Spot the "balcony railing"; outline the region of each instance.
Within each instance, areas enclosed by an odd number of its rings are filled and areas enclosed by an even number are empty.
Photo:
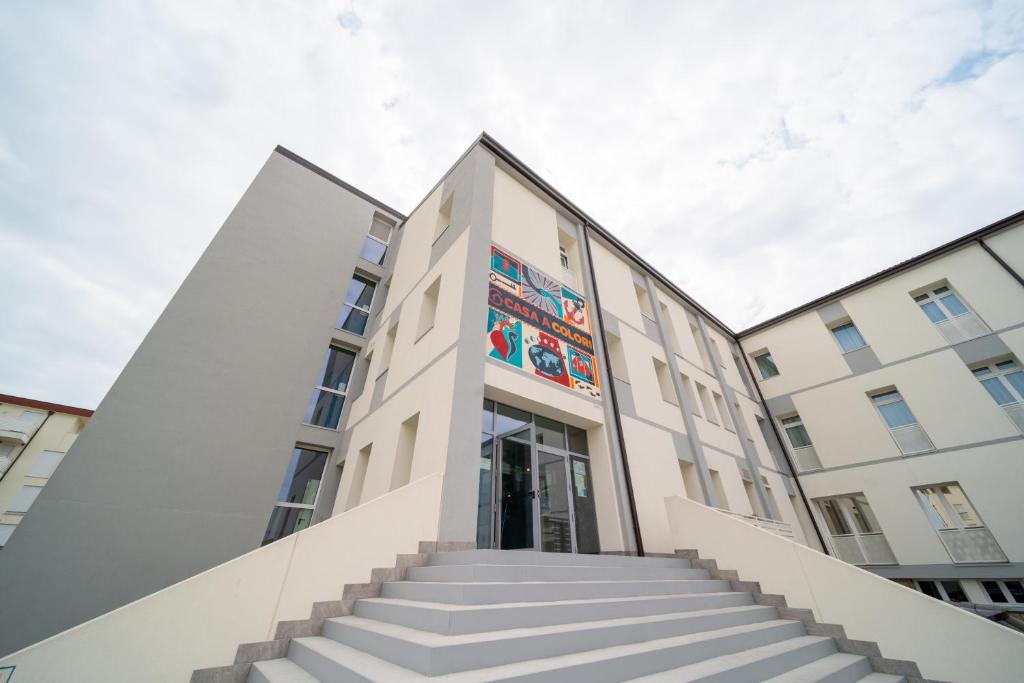
[[[779,520],[775,520],[754,515],[741,514],[720,508],[715,508],[719,511],[742,520],[748,523],[771,532],[782,537],[791,539],[794,538],[793,526],[788,523]]]
[[[807,447],[795,448],[792,451],[799,472],[803,472],[821,469],[822,465],[814,447],[812,446],[805,446]]]
[[[840,559],[855,565],[874,565],[897,564],[896,559],[883,533],[878,531],[864,534],[847,534],[831,536],[834,547]]]
[[[990,532],[984,526],[960,529],[946,529],[938,530],[939,536],[953,561],[957,563],[1008,562],[1007,557]]]

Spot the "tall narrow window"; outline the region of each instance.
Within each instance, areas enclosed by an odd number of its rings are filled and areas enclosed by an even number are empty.
[[[848,495],[815,500],[826,522],[834,548],[840,558],[853,564],[895,564],[896,560],[874,514],[863,492]]]
[[[913,490],[924,511],[954,563],[989,562],[1006,562],[1007,558],[993,536],[987,529],[960,486],[956,482],[918,487]]]
[[[359,505],[362,500],[363,490],[369,464],[370,456],[372,448],[372,443],[359,450],[355,457],[356,461],[352,469],[352,477],[347,498],[346,510],[350,509]]]
[[[36,459],[26,474],[33,477],[47,478],[52,476],[58,466],[66,454],[63,452],[48,450],[44,450]]]
[[[722,421],[722,426],[727,430],[735,432],[735,428],[726,404],[722,396],[716,392],[712,392],[714,402],[717,408]]]
[[[7,513],[23,514],[27,512],[35,501],[41,492],[43,487],[38,486],[24,485],[18,492],[11,501],[7,509]]]
[[[989,364],[973,369],[973,373],[994,400],[1022,433],[1024,433],[1024,371],[1014,359]]]
[[[373,281],[358,275],[354,275],[348,286],[343,307],[337,322],[337,328],[342,329],[360,335],[364,334],[371,307],[376,285]]]
[[[663,322],[666,329],[670,347],[674,354],[681,356],[682,352],[669,309],[666,304],[659,302]]]
[[[311,521],[320,484],[327,460],[327,452],[297,446],[293,450],[262,544],[267,544],[308,527]]]
[[[762,381],[780,374],[772,356],[769,352],[766,351],[754,356],[755,363],[761,375]]]
[[[799,415],[793,415],[781,419],[780,422],[788,440],[798,469],[802,471],[820,470],[822,466],[806,429]]]
[[[313,390],[304,418],[307,424],[333,429],[337,429],[343,407],[355,357],[354,352],[331,345],[326,355],[321,369],[319,385]]]
[[[13,461],[12,457],[14,449],[14,444],[6,443],[0,443],[0,475],[2,475],[10,466]]]
[[[866,343],[856,327],[852,322],[846,322],[830,329],[832,334],[844,354],[866,347]]]
[[[719,424],[719,419],[715,412],[715,409],[707,388],[700,383],[696,382],[697,391],[704,413],[705,419],[714,424]]]
[[[697,416],[701,416],[700,408],[699,407],[690,378],[686,375],[681,373],[682,384],[687,401],[692,412]]]
[[[913,297],[919,306],[932,323],[936,325],[949,343],[954,344],[989,333],[989,329],[979,317],[965,305],[960,297],[947,285],[931,289]]]
[[[392,221],[379,214],[375,214],[368,233],[365,239],[359,257],[377,265],[383,265],[395,225]]]
[[[451,222],[451,213],[454,195],[451,195],[439,209],[434,235],[434,242],[449,229]]]
[[[892,390],[883,393],[872,395],[871,399],[887,426],[896,443],[903,454],[912,454],[934,450],[934,446],[898,391]]]
[[[613,376],[626,382],[629,382],[629,374],[621,338],[615,335],[606,332],[605,339],[611,361],[611,371]]]
[[[704,343],[702,334],[696,325],[690,323],[690,331],[702,362],[702,367],[709,372],[711,372],[713,368],[709,353]]]
[[[378,355],[380,360],[377,372],[378,379],[383,374],[389,370],[391,360],[396,340],[398,322],[389,329],[384,337],[381,341],[382,347],[381,351]]]
[[[419,418],[419,412],[403,422],[399,429],[399,435],[394,466],[392,473],[390,489],[393,490],[409,483],[413,465]]]
[[[638,284],[634,283],[634,288],[640,310],[643,317],[653,321],[654,319],[654,312],[653,312],[647,290]]]
[[[417,330],[416,342],[434,327],[439,295],[441,280],[439,276],[424,292],[420,312]]]
[[[712,349],[712,354],[722,368],[726,368],[725,361],[717,342],[714,338],[709,337]]]
[[[559,258],[561,267],[566,270],[570,269],[568,254],[565,246],[561,245],[559,247]]]
[[[657,358],[652,358],[654,368],[656,377],[663,400],[674,405],[678,405],[671,379],[668,365]]]

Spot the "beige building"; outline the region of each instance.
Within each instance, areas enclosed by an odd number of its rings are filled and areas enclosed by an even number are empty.
[[[80,432],[93,414],[90,410],[7,395],[0,395],[0,549],[7,543],[65,457]]]
[[[672,680],[796,680],[1013,681],[1024,666],[1024,636],[944,602],[1013,608],[1024,569],[1021,500],[1020,361],[1024,352],[1024,215],[1016,215],[747,331],[736,333],[485,133],[407,216],[284,149],[275,150],[103,401],[60,472],[0,558],[0,651],[14,653],[0,660],[32,680],[57,680],[97,670],[105,681],[142,679],[212,681],[407,680],[463,671],[472,680],[624,680],[656,674]]]

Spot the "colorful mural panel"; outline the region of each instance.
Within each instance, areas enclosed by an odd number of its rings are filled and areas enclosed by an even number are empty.
[[[588,309],[584,298],[558,281],[492,244],[490,263],[489,305],[486,353],[489,357],[596,399],[601,395]]]

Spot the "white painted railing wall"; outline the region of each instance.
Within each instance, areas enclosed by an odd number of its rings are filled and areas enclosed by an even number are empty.
[[[783,594],[791,607],[812,609],[819,622],[843,625],[849,638],[877,642],[884,657],[916,661],[926,679],[967,683],[983,680],[987,683],[1018,682],[1024,669],[1024,636],[1012,630],[781,537],[703,505],[678,497],[667,497],[666,506],[675,549],[697,549],[702,557],[715,559],[720,568],[737,570],[741,579],[759,582],[764,593]]]
[[[1,659],[0,667],[14,666],[13,680],[36,683],[92,682],[121,683],[188,681],[194,669],[232,664],[238,644],[271,639],[278,620],[309,619],[312,602],[341,599],[343,584],[368,582],[372,567],[393,567],[396,554],[417,552],[419,541],[437,539],[442,483],[442,474],[432,474],[290,536],[218,566]]]

